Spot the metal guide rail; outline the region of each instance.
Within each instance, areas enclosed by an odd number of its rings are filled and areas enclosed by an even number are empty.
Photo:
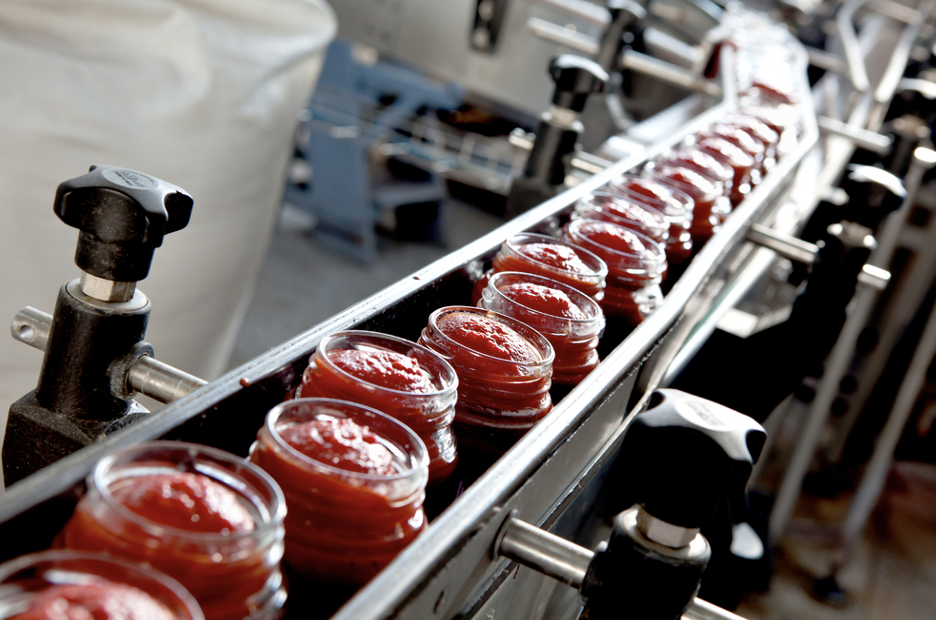
[[[795,181],[808,163],[810,181],[830,184],[848,159],[816,156],[819,132],[812,109],[813,98],[803,75],[798,85],[802,124],[799,143],[735,210],[718,233],[700,251],[670,291],[661,307],[639,326],[577,387],[556,404],[552,411],[442,513],[421,536],[336,614],[339,619],[486,617],[487,609],[498,608],[498,617],[524,617],[516,609],[532,617],[561,617],[556,611],[533,616],[531,600],[550,600],[542,580],[524,571],[509,588],[503,587],[515,566],[490,554],[497,533],[509,515],[556,532],[572,532],[595,501],[631,415],[640,409],[649,393],[663,382],[673,360],[724,295],[746,277],[744,271],[751,264],[752,246],[745,241],[753,223],[773,224],[802,184]],[[567,215],[576,201],[620,174],[636,168],[736,107],[730,48],[723,55],[723,99],[644,152],[626,158],[474,242],[390,286],[150,416],[58,462],[8,489],[0,501],[0,561],[46,547],[67,519],[93,465],[114,448],[155,438],[182,439],[245,455],[265,415],[296,384],[319,340],[335,331],[354,328],[379,331],[415,340],[431,311],[441,306],[467,303],[474,280],[488,266],[504,238],[523,231],[546,229]],[[797,218],[807,218],[823,188],[817,186],[815,195],[798,205]],[[908,49],[896,49],[892,66],[904,66]]]

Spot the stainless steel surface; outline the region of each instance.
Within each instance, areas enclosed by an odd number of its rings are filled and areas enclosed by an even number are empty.
[[[839,9],[836,16],[837,33],[843,47],[848,70],[848,75],[855,90],[860,93],[866,92],[871,88],[863,56],[855,34],[853,19],[856,11],[866,4],[869,0],[848,0]]]
[[[717,98],[722,96],[721,86],[717,83],[706,79],[692,71],[632,50],[628,50],[622,55],[621,64],[622,68],[654,77],[670,84],[712,96]]]
[[[877,438],[872,455],[865,469],[842,526],[840,553],[838,559],[839,564],[848,558],[864,529],[885,485],[896,448],[925,381],[927,372],[936,353],[936,305],[929,315],[923,332],[900,386],[893,406],[883,429]]]
[[[747,241],[772,250],[782,257],[807,265],[811,265],[815,262],[819,249],[816,245],[776,231],[764,225],[754,223],[747,234]]]
[[[699,528],[687,528],[670,524],[651,515],[642,507],[637,507],[636,522],[637,526],[646,538],[656,543],[670,548],[677,549],[687,546],[699,535]]]
[[[495,545],[495,553],[524,565],[574,588],[579,589],[584,581],[589,565],[594,556],[593,552],[514,517],[509,517],[506,521]]]
[[[835,55],[820,49],[811,47],[807,47],[807,52],[809,59],[810,65],[829,71],[841,74],[847,73],[847,65],[844,60]]]
[[[541,4],[549,7],[569,16],[574,17],[581,21],[588,22],[599,28],[604,29],[610,22],[610,15],[607,9],[595,3],[584,0],[536,0]]]
[[[11,325],[11,334],[15,340],[29,345],[41,351],[45,350],[47,343],[52,320],[52,316],[34,308],[27,306],[20,310],[15,316]]]
[[[127,380],[132,390],[164,403],[170,403],[182,398],[198,388],[205,386],[209,383],[148,356],[142,356],[130,367]],[[30,307],[26,307],[19,311],[15,317],[11,327],[12,334],[15,339],[43,351],[46,347],[53,316]]]
[[[564,46],[591,56],[597,55],[601,49],[597,38],[579,33],[576,29],[562,26],[536,17],[530,17],[527,22],[527,26],[530,32],[543,39]]]
[[[97,277],[86,272],[82,272],[80,278],[80,286],[83,293],[88,296],[106,302],[125,302],[133,298],[135,290],[136,282],[119,282]]]
[[[865,264],[858,276],[857,280],[859,284],[871,287],[879,292],[885,290],[891,278],[891,274],[886,270],[880,268],[870,264]]]
[[[181,399],[197,389],[206,386],[208,382],[177,369],[149,356],[139,358],[131,367],[128,374],[128,382],[131,388],[135,391],[163,403],[170,403]]]
[[[682,616],[682,620],[745,620],[743,617],[705,601],[696,597],[689,605],[686,611]]]
[[[819,129],[825,134],[833,135],[845,138],[849,140],[859,147],[883,155],[888,154],[892,145],[892,137],[844,123],[835,119],[819,116],[818,121]]]

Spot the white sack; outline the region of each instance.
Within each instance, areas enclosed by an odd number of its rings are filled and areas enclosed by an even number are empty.
[[[21,307],[30,305],[51,314],[60,285],[80,274],[73,261],[77,232],[60,221],[51,210],[58,183],[85,173],[91,164],[110,164],[138,170],[181,186],[194,197],[193,217],[187,228],[168,236],[156,252],[150,276],[138,286],[153,302],[147,340],[154,345],[157,358],[209,380],[223,371],[246,308],[277,213],[298,110],[306,103],[337,24],[325,0],[4,0],[0,5],[0,353],[0,429],[4,426],[9,405],[36,386],[42,354],[13,340],[5,327]]]

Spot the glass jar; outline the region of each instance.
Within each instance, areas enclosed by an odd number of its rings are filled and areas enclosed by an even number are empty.
[[[730,196],[733,188],[734,178],[734,170],[724,162],[716,158],[709,153],[693,148],[681,148],[667,153],[657,161],[670,165],[687,168],[720,183],[724,186],[724,195]]]
[[[458,397],[456,404],[455,429],[459,444],[490,453],[503,453],[552,409],[550,390],[555,353],[549,341],[533,328],[515,319],[481,308],[465,306],[451,306],[438,309],[430,315],[427,327],[423,329],[419,343],[435,351],[452,364],[459,378]]]
[[[607,267],[602,260],[590,252],[549,236],[532,233],[522,233],[505,240],[494,259],[492,269],[483,276],[474,286],[471,303],[477,304],[491,274],[503,271],[515,271],[536,274],[570,285],[598,301],[603,297],[607,272]]]
[[[500,272],[491,277],[482,296],[481,307],[513,318],[525,323],[543,335],[551,344],[555,353],[552,377],[553,384],[575,386],[597,366],[599,359],[596,349],[605,324],[603,312],[597,302],[573,288],[554,280],[535,275],[516,272]]]
[[[754,161],[754,166],[752,170],[752,185],[756,186],[759,182],[763,175],[766,156],[766,149],[764,145],[742,129],[728,123],[715,122],[700,133],[703,137],[719,137],[729,141],[752,157]]]
[[[367,331],[342,331],[323,338],[304,372],[297,396],[302,398],[321,397],[350,401],[373,408],[402,422],[417,434],[427,447],[429,458],[429,486],[444,481],[454,469],[457,459],[455,435],[451,425],[454,418],[458,379],[451,365],[434,352],[420,345],[398,337]],[[419,370],[429,374],[419,377],[423,382],[416,386],[412,375]],[[348,352],[356,358],[342,361]]]
[[[606,192],[594,192],[579,200],[571,217],[576,218],[610,221],[641,233],[664,245],[669,237],[669,222],[661,212],[644,203]]]
[[[51,550],[19,557],[0,565],[0,618],[14,617],[18,620],[46,620],[89,617],[98,620],[141,618],[149,620],[203,620],[202,612],[192,595],[176,581],[146,565],[127,562],[104,554],[61,550]]]
[[[693,199],[694,204],[692,224],[690,231],[696,248],[700,247],[718,231],[731,209],[731,202],[725,195],[724,185],[686,167],[674,166],[664,162],[652,161],[645,164],[644,173],[650,177],[687,194]]]
[[[425,445],[414,432],[398,421],[371,408],[341,400],[318,398],[304,398],[280,403],[270,411],[250,451],[250,460],[281,484],[287,503],[285,560],[299,575],[321,584],[356,587],[363,585],[379,572],[427,526],[423,505],[428,474],[428,456]],[[352,467],[357,463],[368,461],[374,445],[388,458],[377,474],[362,467]],[[347,439],[340,442],[326,436],[317,425],[349,424],[342,432]],[[296,443],[294,432],[317,441],[314,452]],[[327,451],[340,444],[348,453],[340,456]]]
[[[281,490],[267,474],[241,458],[210,447],[174,441],[157,441],[120,448],[101,459],[87,479],[88,490],[60,535],[60,543],[68,549],[102,551],[128,560],[146,563],[177,580],[196,598],[207,620],[268,620],[280,616],[286,596],[280,565],[283,552],[285,504]],[[159,506],[171,481],[188,480],[201,485],[209,502],[213,496],[230,515],[248,518],[253,522],[233,531],[193,531],[165,525],[171,517],[189,518],[180,511],[198,502],[196,493],[180,494],[171,506]],[[142,488],[162,495],[139,496]],[[134,510],[125,504],[124,497],[132,497]],[[144,502],[150,502],[148,510],[143,510]]]
[[[709,154],[731,167],[735,173],[730,198],[733,206],[737,206],[752,189],[754,181],[752,176],[755,172],[754,167],[755,163],[754,158],[728,140],[720,137],[708,137],[700,134],[695,136],[695,142],[694,147],[701,151]]]
[[[649,178],[630,174],[623,174],[611,181],[608,186],[610,193],[641,202],[663,213],[670,223],[669,236],[664,247],[668,262],[672,265],[682,264],[691,257],[693,246],[690,230],[692,225],[694,203],[689,195]]]
[[[602,257],[609,266],[608,284],[601,305],[606,315],[617,317],[630,327],[636,327],[663,302],[663,296],[660,285],[667,271],[667,259],[662,246],[645,236],[612,223],[592,220],[576,220],[568,224],[563,230],[564,237],[570,242],[579,244]]]

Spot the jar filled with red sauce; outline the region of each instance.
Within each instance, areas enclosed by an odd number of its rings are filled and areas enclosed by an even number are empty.
[[[22,556],[0,565],[0,618],[22,620],[201,620],[205,617],[194,598],[176,581],[146,565],[128,562],[100,553],[53,550]]]
[[[414,432],[398,421],[369,407],[336,399],[304,398],[281,403],[271,410],[251,449],[250,460],[267,472],[282,486],[287,505],[285,561],[298,575],[321,584],[356,588],[366,583],[385,567],[425,529],[427,523],[423,505],[428,474],[428,457],[425,445]]]
[[[734,170],[725,163],[706,152],[695,148],[681,148],[667,153],[657,161],[674,166],[688,168],[713,180],[721,183],[725,189],[725,195],[730,196],[734,183]]]
[[[286,597],[280,565],[283,549],[283,524],[286,508],[281,490],[265,472],[235,456],[210,447],[172,441],[161,441],[135,445],[116,450],[101,460],[87,480],[88,493],[80,500],[73,515],[60,534],[58,542],[68,549],[102,551],[135,562],[144,562],[180,582],[198,602],[207,620],[266,620],[279,617]]]
[[[661,212],[637,200],[630,200],[621,196],[605,192],[594,192],[576,202],[572,218],[593,219],[609,221],[642,233],[661,244],[665,244],[669,237],[669,222]]]
[[[778,159],[791,152],[796,145],[798,138],[798,134],[796,126],[796,114],[790,106],[783,106],[775,107],[759,105],[746,105],[739,110],[743,114],[755,118],[763,123],[778,134],[777,153]]]
[[[530,274],[515,272],[501,272],[491,276],[480,303],[481,307],[521,321],[542,334],[551,344],[555,353],[553,364],[552,380],[554,384],[575,386],[597,366],[599,359],[596,349],[605,324],[603,312],[597,302],[573,288],[557,281]]]
[[[535,329],[516,319],[481,308],[465,306],[450,306],[438,309],[431,314],[418,342],[437,352],[454,366],[459,378],[458,397],[456,404],[455,430],[460,445],[487,452],[504,453],[553,407],[550,392],[554,351],[549,341]]]
[[[742,129],[727,123],[714,123],[699,134],[704,137],[720,137],[730,142],[752,157],[754,161],[754,166],[752,170],[752,182],[755,186],[763,175],[766,156],[766,149],[764,145]]]
[[[297,396],[302,398],[321,397],[350,401],[373,408],[398,420],[415,432],[426,445],[429,456],[429,486],[444,481],[454,469],[457,459],[455,435],[451,425],[454,418],[458,379],[451,365],[431,350],[401,338],[369,331],[344,331],[328,336],[321,341],[304,372]]]
[[[644,166],[644,173],[650,177],[687,194],[693,199],[694,205],[691,233],[694,245],[698,248],[718,231],[731,209],[730,199],[725,195],[725,186],[719,182],[688,168],[657,161],[651,161]]]
[[[663,294],[659,286],[666,274],[667,260],[664,250],[660,245],[645,236],[612,223],[593,220],[577,220],[569,223],[563,230],[564,237],[571,242],[581,245],[602,257],[609,266],[608,286],[601,305],[606,315],[618,317],[631,327],[636,327],[663,302]]]
[[[722,117],[719,122],[741,129],[749,134],[753,138],[764,145],[768,159],[777,157],[776,149],[778,145],[780,137],[779,133],[771,128],[765,123],[753,115],[742,112],[735,112]]]
[[[669,236],[665,245],[666,257],[671,265],[678,265],[689,259],[692,253],[693,245],[690,231],[692,223],[694,204],[691,197],[683,192],[646,177],[627,174],[621,175],[610,182],[608,186],[610,192],[625,198],[639,201],[663,213],[670,223]]]
[[[517,271],[539,275],[562,282],[571,286],[599,301],[603,297],[607,272],[607,267],[602,260],[590,252],[549,236],[532,233],[522,233],[505,240],[494,259],[492,269],[475,283],[472,294],[472,304],[477,304],[491,274],[503,271]]]
[[[694,146],[701,151],[709,154],[731,167],[735,173],[730,198],[733,206],[737,206],[751,190],[754,182],[752,176],[754,172],[755,161],[753,157],[726,139],[718,137],[709,137],[699,134],[695,136],[696,142]]]

